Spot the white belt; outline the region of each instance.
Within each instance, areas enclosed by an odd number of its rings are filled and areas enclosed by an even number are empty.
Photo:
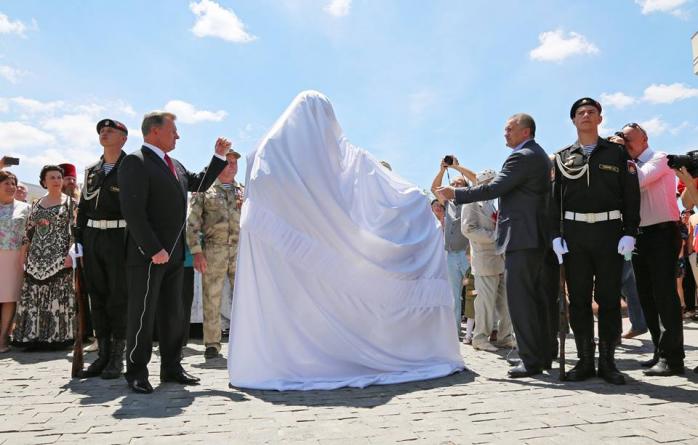
[[[107,229],[124,228],[128,225],[125,220],[94,220],[88,219],[87,223],[87,227],[104,230]]]
[[[605,221],[614,220],[618,220],[622,218],[622,213],[618,210],[614,210],[612,211],[596,213],[578,213],[567,211],[566,210],[564,214],[564,218],[568,220],[579,221],[589,223],[601,222]]]

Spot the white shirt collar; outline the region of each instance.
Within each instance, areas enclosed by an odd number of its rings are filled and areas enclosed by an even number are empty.
[[[651,159],[654,154],[654,152],[648,146],[640,155],[637,159],[643,163],[647,162]]]
[[[160,148],[148,143],[144,142],[143,145],[148,148],[161,158],[164,162],[164,157],[166,153],[161,149]]]
[[[528,142],[534,139],[532,138],[528,139],[527,139],[512,149],[512,151],[516,151],[520,149]]]

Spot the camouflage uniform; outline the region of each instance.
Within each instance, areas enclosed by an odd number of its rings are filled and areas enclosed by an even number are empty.
[[[220,352],[221,330],[220,314],[222,294],[226,273],[232,287],[234,283],[236,264],[237,245],[239,236],[243,187],[235,181],[228,190],[217,180],[208,191],[194,195],[191,200],[187,224],[187,243],[192,255],[203,252],[207,262],[207,268],[202,277],[203,285],[203,324],[204,342],[206,347],[214,346]]]

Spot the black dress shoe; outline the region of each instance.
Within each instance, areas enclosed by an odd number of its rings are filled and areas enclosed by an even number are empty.
[[[205,359],[213,359],[219,357],[219,351],[213,346],[208,346],[210,347],[206,347],[204,354]]]
[[[651,368],[642,372],[648,376],[665,376],[680,375],[684,374],[684,367],[683,362],[679,365],[670,366],[665,358],[660,358],[656,365]]]
[[[160,378],[161,382],[173,382],[182,384],[187,385],[197,385],[200,381],[200,379],[190,374],[183,370],[178,371],[173,373],[169,373],[161,374]]]
[[[128,386],[133,392],[143,394],[149,394],[153,392],[153,388],[147,379],[137,379],[128,382]]]
[[[654,366],[658,363],[659,359],[659,353],[655,348],[655,351],[651,359],[639,362],[640,366],[650,368]]]
[[[522,362],[517,366],[509,369],[508,374],[510,378],[521,378],[536,375],[541,373],[541,370],[537,368],[527,368]]]

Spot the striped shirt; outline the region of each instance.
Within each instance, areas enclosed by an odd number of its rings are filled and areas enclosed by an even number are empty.
[[[105,175],[108,175],[115,165],[115,163],[104,163],[102,167],[102,169]]]
[[[595,142],[594,144],[584,145],[581,146],[582,150],[585,155],[586,156],[590,156],[590,155],[596,147],[597,145]]]

